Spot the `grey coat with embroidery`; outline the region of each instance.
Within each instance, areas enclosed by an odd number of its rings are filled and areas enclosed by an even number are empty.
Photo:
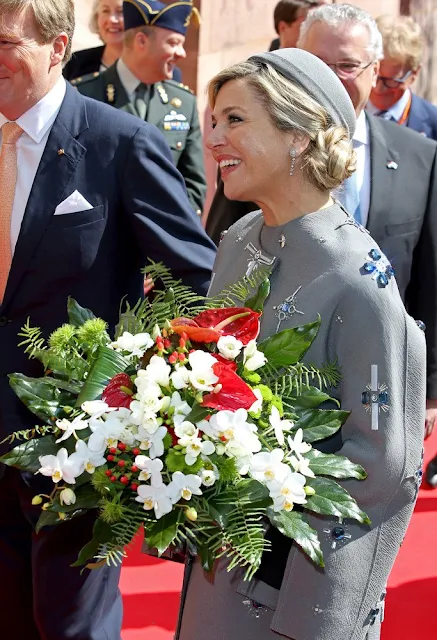
[[[264,640],[284,637],[299,640],[376,640],[380,637],[385,586],[411,516],[417,492],[424,432],[425,380],[425,340],[422,332],[405,310],[393,277],[384,288],[363,267],[366,262],[374,262],[368,253],[377,246],[367,233],[353,224],[352,220],[338,205],[304,216],[281,227],[265,227],[261,212],[250,213],[230,228],[220,245],[210,292],[214,294],[244,275],[254,251],[259,248],[268,261],[273,260],[272,291],[264,309],[260,339],[273,334],[278,328],[277,307],[295,292],[290,312],[280,325],[280,330],[322,318],[321,330],[304,360],[318,365],[338,360],[343,379],[334,393],[343,408],[353,412],[341,430],[340,453],[363,466],[369,475],[365,481],[348,480],[342,482],[371,518],[371,527],[349,521],[345,522],[350,539],[333,546],[330,532],[336,523],[331,518],[310,516],[310,524],[317,530],[325,558],[325,569],[317,568],[296,545],[292,545],[280,591],[256,580],[244,584],[238,571],[228,574],[219,566],[213,578],[205,575],[196,560],[186,591],[179,636],[182,640]],[[371,369],[377,367],[378,386],[387,385],[389,411],[381,410],[372,430],[372,415],[362,403],[362,395],[371,381]],[[252,599],[266,606],[265,616],[255,617],[247,612]],[[282,249],[280,241],[282,234],[287,242]]]

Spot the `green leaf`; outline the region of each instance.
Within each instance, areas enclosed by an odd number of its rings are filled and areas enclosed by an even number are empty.
[[[266,300],[270,293],[270,282],[267,277],[259,286],[257,291],[255,295],[245,301],[244,306],[258,312],[262,312],[264,307],[265,300]]]
[[[320,317],[317,321],[293,328],[284,330],[268,338],[259,345],[258,349],[264,353],[270,366],[278,368],[290,366],[295,364],[300,361],[314,340],[317,335],[321,322]]]
[[[208,502],[208,507],[211,515],[222,529],[227,529],[229,522],[229,517],[234,509],[235,490],[238,490],[238,495],[242,508],[246,507],[252,511],[264,509],[272,505],[272,500],[269,495],[269,491],[266,486],[253,479],[246,478],[239,481],[235,486],[225,487],[219,491],[216,496],[211,498]]]
[[[326,475],[338,478],[354,478],[360,480],[364,480],[367,476],[363,467],[350,461],[347,457],[333,454],[325,454],[313,448],[305,457],[310,460],[309,468],[317,475]]]
[[[12,466],[25,471],[35,473],[40,469],[39,457],[46,455],[55,455],[60,448],[56,445],[54,436],[48,435],[40,438],[33,439],[25,442],[17,446],[7,453],[0,457],[0,461],[9,466]]]
[[[287,512],[283,511],[276,513],[272,510],[268,510],[268,516],[272,524],[284,535],[294,540],[311,559],[315,563],[320,567],[324,567],[323,555],[317,533],[309,524],[304,514],[300,512],[296,511]]]
[[[106,347],[102,346],[98,348],[96,359],[82,388],[76,402],[76,406],[81,406],[83,402],[100,398],[109,381],[118,373],[124,372],[129,365],[128,361],[115,351]]]
[[[288,396],[287,399],[293,406],[293,407],[297,413],[306,409],[312,409],[317,407],[325,401],[331,400],[331,397],[314,386],[308,386],[310,387],[303,386],[301,392],[296,396]]]
[[[306,509],[324,515],[332,515],[345,518],[350,518],[364,524],[370,524],[370,519],[359,507],[354,498],[342,487],[334,481],[328,478],[318,477],[314,478],[307,478],[307,485],[311,487],[316,491],[315,495],[307,497]]]
[[[350,414],[350,412],[338,410],[329,410],[309,409],[304,411],[300,418],[295,424],[294,429],[303,428],[303,440],[309,443],[324,439],[332,435],[338,431],[344,423]]]
[[[204,407],[195,401],[192,408],[190,413],[186,416],[185,420],[194,423],[194,424],[203,420],[211,414],[211,409]]]
[[[76,300],[70,297],[68,300],[67,307],[69,322],[71,325],[78,327],[82,326],[86,321],[90,319],[94,319],[96,316],[88,309],[81,307]]]
[[[100,519],[96,519],[93,528],[93,536],[90,542],[87,543],[80,551],[77,560],[70,566],[75,567],[84,565],[96,556],[99,550],[100,545],[110,542],[114,537],[111,526]]]
[[[197,551],[201,561],[202,567],[207,573],[211,573],[213,569],[216,558],[212,548],[209,544],[198,545]]]
[[[147,530],[145,532],[145,538],[146,542],[149,546],[157,549],[159,557],[165,552],[165,551],[175,540],[178,532],[179,524],[183,516],[183,511],[178,509],[173,509],[170,513],[166,514],[154,523],[147,526]]]
[[[35,533],[39,533],[43,527],[51,526],[63,522],[59,518],[57,513],[49,512],[51,511],[42,511],[36,524],[35,529]]]
[[[53,379],[48,377],[32,378],[19,373],[9,374],[9,383],[15,393],[26,406],[31,411],[41,419],[46,422],[53,422],[52,418],[59,417],[62,412],[62,406],[74,403],[74,395],[68,391],[60,391],[57,385],[53,383]]]

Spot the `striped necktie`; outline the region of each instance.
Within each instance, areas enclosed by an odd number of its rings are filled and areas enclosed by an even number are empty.
[[[16,143],[24,131],[14,122],[7,122],[1,127],[2,139],[2,143],[0,157],[0,191],[1,195],[0,202],[0,303],[3,299],[12,261],[11,236],[11,222],[17,177],[17,154]]]

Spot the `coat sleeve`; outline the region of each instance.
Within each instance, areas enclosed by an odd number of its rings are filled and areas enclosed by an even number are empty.
[[[274,621],[274,630],[298,640],[362,640],[366,637],[379,638],[378,630],[381,622],[385,585],[411,517],[417,492],[424,431],[425,381],[425,343],[423,333],[405,312],[394,281],[384,289],[379,289],[375,281],[368,279],[368,289],[359,285],[344,296],[333,317],[329,341],[332,359],[337,359],[342,375],[338,396],[344,410],[352,412],[342,429],[342,447],[338,453],[363,466],[369,476],[364,481],[350,480],[340,481],[371,519],[371,525],[361,525],[352,519],[339,523],[337,517],[309,516],[309,523],[317,530],[325,560],[325,569],[318,568],[294,545],[290,554]],[[340,539],[335,538],[335,526],[342,526],[345,535]]]
[[[123,208],[133,229],[144,263],[149,258],[157,262],[162,262],[169,267],[176,278],[180,278],[200,294],[206,294],[215,257],[215,247],[202,228],[200,221],[190,205],[182,177],[173,164],[170,149],[162,134],[153,126],[144,123],[138,129],[133,137],[122,176]]]
[[[427,398],[432,399],[437,399],[437,165],[436,154],[434,154],[434,161],[431,175],[427,206],[421,232],[418,243],[414,251],[411,278],[406,294],[406,302],[408,310],[413,317],[424,322],[426,327],[425,335],[427,344]]]
[[[204,153],[202,133],[201,131],[197,106],[197,102],[193,96],[193,108],[190,125],[185,147],[178,161],[178,168],[184,178],[189,199],[197,215],[201,216],[205,202],[207,185],[204,161]]]

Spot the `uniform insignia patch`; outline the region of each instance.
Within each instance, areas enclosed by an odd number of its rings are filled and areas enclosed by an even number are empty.
[[[113,84],[108,84],[106,87],[106,92],[107,100],[109,104],[113,104],[115,101],[115,88]]]
[[[158,83],[156,86],[156,88],[162,103],[164,104],[168,104],[169,100],[168,95],[163,86],[161,86],[163,85]]]
[[[182,100],[178,98],[174,97],[170,102],[171,104],[177,108],[181,107],[182,103]]]

